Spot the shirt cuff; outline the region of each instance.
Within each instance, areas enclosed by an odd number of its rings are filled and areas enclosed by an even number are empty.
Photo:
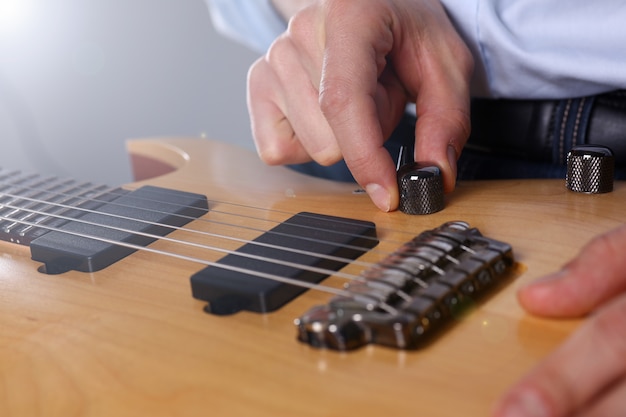
[[[217,31],[239,42],[260,53],[265,53],[271,44],[279,35],[285,31],[287,24],[275,9],[270,0],[207,0],[213,24]]]

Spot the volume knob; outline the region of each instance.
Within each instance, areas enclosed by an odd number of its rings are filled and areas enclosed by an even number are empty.
[[[397,175],[400,194],[400,199],[399,210],[408,214],[430,214],[444,209],[444,194],[442,177],[440,168],[436,166],[427,164],[414,162],[402,166],[398,171]]]
[[[613,189],[615,159],[613,153],[610,148],[598,145],[580,145],[572,148],[567,157],[567,163],[566,186],[570,191],[595,194],[611,192]]]

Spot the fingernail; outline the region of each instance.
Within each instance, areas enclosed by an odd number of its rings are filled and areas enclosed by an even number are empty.
[[[390,212],[390,193],[383,187],[378,184],[368,184],[365,188],[366,192],[377,207],[381,210],[385,212]]]
[[[549,413],[544,403],[536,392],[528,390],[519,393],[502,411],[499,415],[503,417],[549,417]]]

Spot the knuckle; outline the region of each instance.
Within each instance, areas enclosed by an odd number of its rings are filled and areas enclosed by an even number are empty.
[[[349,106],[353,96],[352,90],[348,87],[348,82],[342,78],[334,77],[326,77],[320,86],[319,97],[319,104],[322,112],[326,118],[334,118]]]
[[[257,123],[253,120],[252,127],[252,134],[259,158],[267,165],[279,165],[287,163],[297,150],[297,140],[289,122],[286,118],[274,123],[268,124],[261,121]]]
[[[312,34],[313,22],[313,17],[310,9],[304,9],[298,13],[293,16],[289,21],[287,29],[287,32],[289,36],[296,40],[304,40],[310,38]]]
[[[448,108],[431,111],[428,115],[424,115],[424,119],[429,118],[429,123],[433,126],[447,126],[449,132],[453,132],[453,136],[450,139],[450,144],[462,146],[469,136],[471,129],[471,120],[469,111],[463,108],[453,107],[452,108]]]
[[[337,146],[330,146],[315,152],[313,152],[311,156],[317,163],[323,166],[329,166],[341,160],[342,155]]]
[[[282,160],[278,155],[265,151],[259,151],[259,156],[262,162],[263,162],[267,165],[274,166],[280,165],[282,164]]]
[[[367,155],[352,155],[349,160],[346,160],[346,163],[351,171],[354,173],[361,173],[368,172],[372,161]]]
[[[271,44],[266,53],[263,59],[272,67],[280,66],[284,59],[291,49],[290,41],[285,35],[281,35]]]
[[[286,164],[289,153],[284,150],[282,146],[271,145],[273,146],[269,146],[257,147],[258,154],[261,160],[266,164],[272,166]]]
[[[469,137],[471,129],[471,120],[469,112],[463,109],[452,109],[446,116],[446,122],[456,127],[456,131],[460,132],[466,140]]]

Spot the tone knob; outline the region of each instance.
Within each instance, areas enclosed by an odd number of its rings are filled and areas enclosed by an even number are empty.
[[[414,162],[403,165],[398,171],[397,175],[400,194],[400,199],[399,210],[408,214],[429,214],[437,212],[444,208],[444,197],[443,182],[440,168],[436,166],[423,163]]]
[[[566,186],[570,191],[594,194],[611,192],[613,190],[615,158],[610,148],[598,145],[580,145],[572,148],[567,157],[567,163]]]

